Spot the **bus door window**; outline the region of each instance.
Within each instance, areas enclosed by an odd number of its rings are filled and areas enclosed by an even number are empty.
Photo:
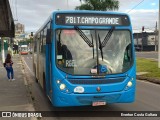
[[[57,42],[58,54],[59,58],[58,59],[58,64],[68,65],[69,64],[65,62],[72,62],[72,58],[73,60],[72,55],[68,47],[66,46],[70,44],[66,43],[67,41],[66,42],[67,36],[66,37],[65,35],[66,39],[61,39],[61,36],[64,34],[63,31],[60,30],[59,35],[58,33],[58,38],[59,38]],[[69,66],[65,66],[65,67],[69,67]],[[70,67],[74,67],[72,66],[70,66]]]

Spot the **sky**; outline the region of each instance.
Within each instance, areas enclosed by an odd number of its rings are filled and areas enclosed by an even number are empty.
[[[30,31],[36,32],[41,26],[53,11],[60,10],[74,10],[75,7],[80,5],[81,4],[79,0],[9,0],[11,7],[13,16],[15,20],[15,23],[18,23],[17,22],[25,25],[25,31],[28,32],[32,32]],[[156,25],[156,21],[158,21],[158,20],[159,0],[119,0],[120,4],[118,12],[122,12],[127,13],[130,15],[133,28],[133,30],[141,30],[143,25],[146,29],[154,30]]]

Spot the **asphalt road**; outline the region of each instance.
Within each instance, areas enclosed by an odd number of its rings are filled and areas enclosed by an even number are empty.
[[[136,52],[136,56],[139,58],[150,58],[158,60],[158,52]]]
[[[56,108],[52,107],[50,102],[48,98],[45,95],[39,84],[37,84],[34,80],[34,78],[32,66],[32,56],[30,55],[25,55],[27,56],[22,56],[25,62],[24,62],[26,65],[26,74],[27,78],[30,88],[32,95],[34,98],[33,102],[34,100],[35,109],[38,111],[81,111],[77,113],[79,117],[61,117],[61,115],[57,117],[45,117],[41,119],[44,120],[54,120],[52,119],[59,120],[73,120],[71,119],[80,120],[107,120],[105,119],[114,120],[159,120],[160,118],[156,117],[92,117],[91,115],[87,117],[81,117],[83,116],[87,116],[88,112],[84,112],[87,111],[135,111],[133,112],[140,111],[159,111],[160,113],[160,96],[159,92],[160,90],[160,86],[156,84],[151,83],[138,80],[137,81],[136,97],[136,101],[134,103],[128,104],[110,104],[105,106],[95,107],[78,107],[60,108]],[[74,116],[74,112],[72,113],[72,112],[67,114],[73,115]],[[102,114],[103,112],[102,113],[98,112],[96,113],[98,114]],[[53,115],[57,113],[53,112]],[[95,114],[96,112],[92,113]],[[96,115],[99,116],[101,115]]]

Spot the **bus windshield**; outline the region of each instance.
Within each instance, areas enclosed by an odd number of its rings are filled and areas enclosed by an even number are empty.
[[[132,58],[131,39],[131,35],[130,31],[126,30],[113,30],[108,39],[106,40],[107,35],[110,31],[109,29],[103,30],[81,30],[81,31],[84,35],[78,34],[80,33],[76,30],[66,29],[58,29],[60,30],[56,30],[56,61],[57,67],[68,74],[77,75],[92,75],[97,74],[101,75],[112,74],[122,73],[126,71],[131,67],[132,63]]]

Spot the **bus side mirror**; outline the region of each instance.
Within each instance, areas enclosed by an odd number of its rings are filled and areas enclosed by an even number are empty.
[[[51,29],[47,29],[47,30],[46,43],[47,44],[51,44]]]

